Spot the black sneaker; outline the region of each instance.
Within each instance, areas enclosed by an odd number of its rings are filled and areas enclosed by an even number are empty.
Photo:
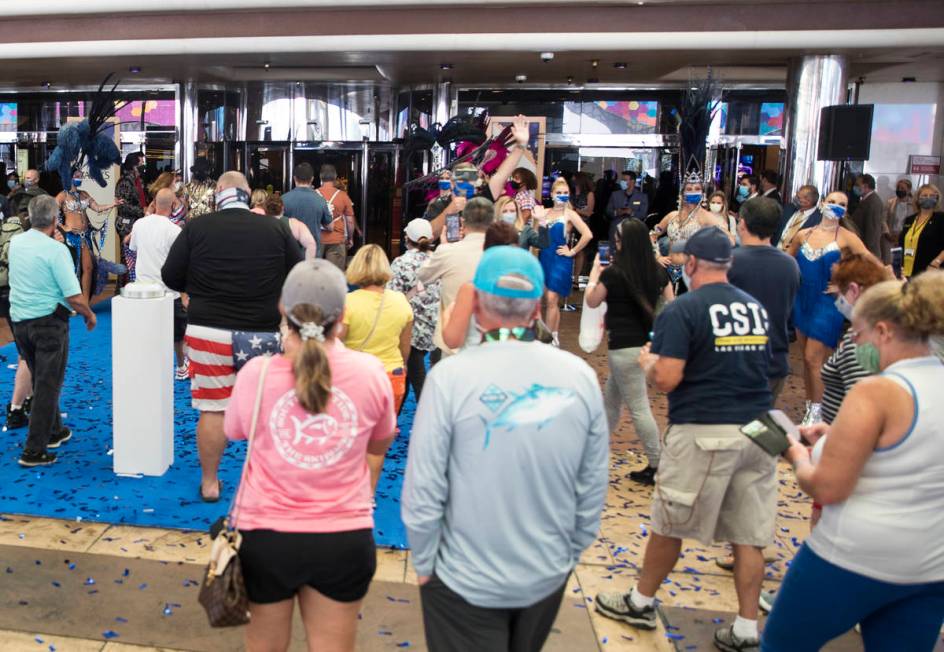
[[[6,429],[11,430],[21,428],[28,425],[29,419],[25,405],[17,409],[13,409],[11,404],[8,403],[6,414]]]
[[[47,466],[55,463],[57,458],[56,454],[47,452],[36,452],[25,450],[18,461],[19,465],[25,467],[30,467]]]
[[[47,445],[47,449],[50,448],[57,448],[72,438],[72,432],[69,428],[63,427],[58,436],[51,439]]]
[[[630,472],[627,476],[632,481],[645,485],[651,486],[655,484],[655,476],[657,472],[657,469],[648,465],[645,469]]]
[[[633,606],[630,598],[631,592],[622,593],[618,592],[608,592],[595,595],[595,608],[597,612],[607,617],[625,622],[637,628],[649,630],[654,630],[657,625],[655,606],[649,606],[639,609]]]
[[[759,638],[741,639],[736,636],[733,631],[733,626],[729,625],[717,630],[714,635],[714,641],[715,647],[725,652],[759,652],[760,648],[760,643]]]

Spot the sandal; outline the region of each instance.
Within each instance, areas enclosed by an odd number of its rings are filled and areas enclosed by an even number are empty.
[[[218,480],[219,494],[215,497],[207,497],[203,494],[202,489],[202,482],[198,487],[198,493],[202,501],[208,503],[215,503],[219,501],[222,493],[223,484],[221,480]]]

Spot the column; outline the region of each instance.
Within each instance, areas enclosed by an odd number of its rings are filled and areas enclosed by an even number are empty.
[[[195,145],[198,139],[199,121],[196,83],[191,80],[178,84],[178,94],[180,110],[179,149],[178,166],[182,171],[185,181],[190,179],[190,169],[193,164],[195,156]]]
[[[436,84],[433,89],[433,102],[432,121],[441,125],[445,124],[457,109],[457,90],[454,91],[453,86],[451,82],[446,81]],[[434,146],[432,151],[433,157],[433,165],[434,169],[438,169],[446,165],[446,160],[445,152],[437,146]]]
[[[841,55],[811,55],[791,60],[788,68],[785,136],[786,144],[786,163],[784,169],[784,198],[789,201],[803,184],[813,184],[819,189],[821,196],[833,189],[833,178],[837,162],[817,161],[817,151],[820,128],[820,112],[823,107],[846,103],[847,89],[847,58]]]

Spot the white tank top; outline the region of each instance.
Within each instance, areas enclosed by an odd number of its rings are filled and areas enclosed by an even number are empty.
[[[900,361],[887,368],[882,375],[897,383],[912,395],[917,410],[909,433],[895,445],[876,449],[866,462],[852,494],[842,503],[824,506],[821,519],[808,540],[809,545],[819,557],[842,568],[877,580],[900,584],[944,581],[944,436],[944,403],[941,399],[941,389],[944,385],[944,362],[933,356]]]

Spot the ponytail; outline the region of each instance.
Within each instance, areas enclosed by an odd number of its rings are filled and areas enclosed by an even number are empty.
[[[302,340],[302,347],[295,359],[293,367],[295,378],[295,393],[300,405],[307,411],[313,414],[323,413],[327,408],[330,398],[332,383],[332,376],[327,354],[323,342],[313,337]],[[300,304],[293,309],[287,325],[298,334],[300,329],[296,322],[304,324],[311,322],[317,324],[321,323],[321,308],[307,304]],[[326,334],[330,333],[334,326],[334,322],[321,324]]]
[[[427,252],[431,250],[432,245],[429,239],[425,237],[421,237],[418,241],[408,240],[415,248],[421,252]]]

